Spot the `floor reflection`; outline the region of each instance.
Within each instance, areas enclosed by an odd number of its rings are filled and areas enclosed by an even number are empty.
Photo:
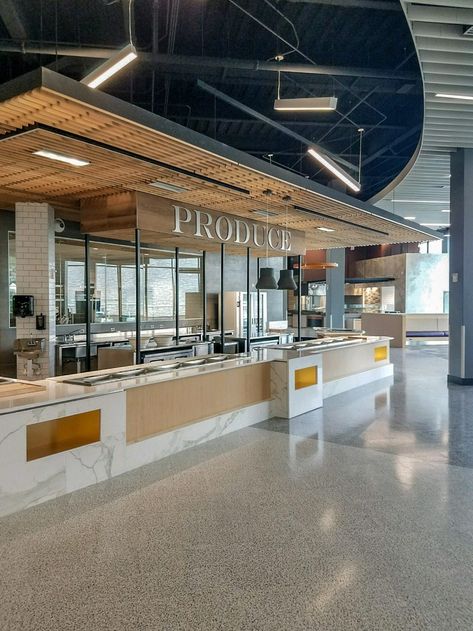
[[[448,385],[446,380],[448,365],[448,346],[417,346],[403,350],[392,349],[392,358],[395,368],[394,380],[386,379],[326,400],[323,409],[313,411],[289,420],[277,418],[258,424],[259,428],[361,448],[370,449],[431,462],[440,462],[473,468],[473,387]],[[407,484],[409,475],[404,466],[399,474]]]

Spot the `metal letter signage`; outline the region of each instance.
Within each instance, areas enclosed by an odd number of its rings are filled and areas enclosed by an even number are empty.
[[[263,251],[267,248],[274,254],[279,255],[290,254],[294,255],[305,253],[305,233],[298,230],[287,229],[281,226],[240,216],[203,208],[195,207],[187,203],[180,203],[176,201],[141,192],[136,192],[136,201],[137,223],[142,231],[165,235],[168,240],[174,235],[173,243],[178,244],[180,239],[184,242],[195,242],[197,248],[205,248],[206,244],[215,246],[220,243]]]
[[[257,248],[264,248],[268,246],[270,250],[285,253],[290,253],[292,244],[291,231],[278,226],[271,225],[267,228],[264,223],[238,218],[227,214],[210,211],[204,211],[173,204],[174,224],[171,233],[203,239],[216,240],[221,242]]]

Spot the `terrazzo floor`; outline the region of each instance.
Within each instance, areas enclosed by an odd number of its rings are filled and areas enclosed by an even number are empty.
[[[472,630],[473,622],[473,387],[446,386],[447,357],[422,348],[394,351],[395,381],[385,380],[326,401],[324,409],[287,421],[275,419],[208,443],[132,473],[0,520],[0,627],[1,631],[137,630],[384,630]]]

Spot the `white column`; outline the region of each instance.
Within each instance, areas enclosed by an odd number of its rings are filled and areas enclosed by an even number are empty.
[[[36,317],[16,318],[16,338],[46,338],[45,352],[36,361],[40,367],[39,374],[34,376],[35,379],[42,379],[54,375],[56,325],[55,314],[55,227],[54,210],[47,203],[16,203],[15,210],[16,277],[17,294],[33,295],[35,302],[35,315],[42,313],[46,316],[46,329],[41,331],[36,330]],[[24,370],[25,360],[17,359],[17,376],[25,379]]]

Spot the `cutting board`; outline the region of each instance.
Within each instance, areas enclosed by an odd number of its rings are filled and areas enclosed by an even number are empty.
[[[34,393],[46,390],[45,386],[30,383],[14,382],[10,383],[0,384],[0,398],[11,397],[26,394]]]

